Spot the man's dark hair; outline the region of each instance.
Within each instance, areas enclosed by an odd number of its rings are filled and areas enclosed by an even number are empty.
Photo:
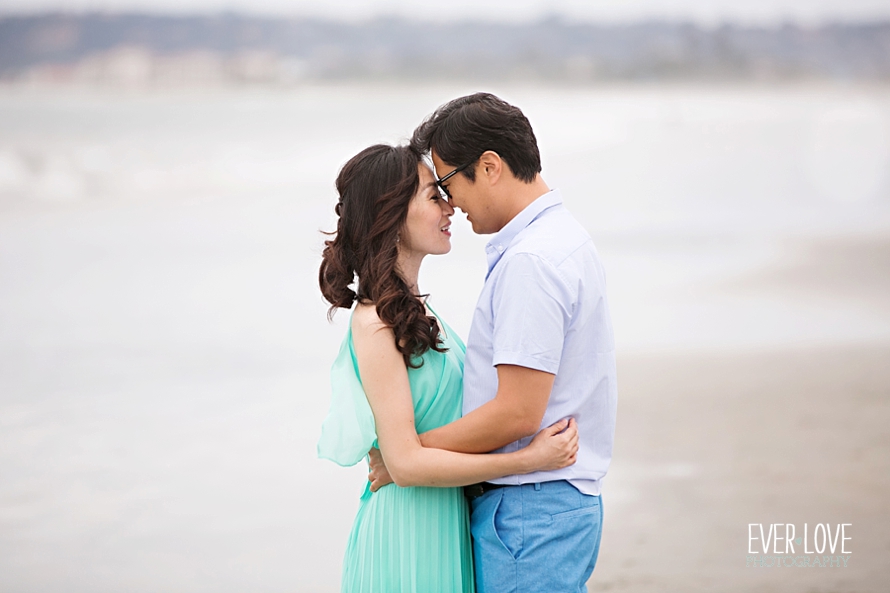
[[[519,109],[489,93],[476,93],[455,99],[438,108],[415,130],[411,142],[412,146],[422,153],[432,150],[447,164],[458,166],[473,162],[486,151],[491,150],[498,154],[508,166],[516,178],[528,183],[532,182],[541,170],[540,155],[535,136],[528,120]],[[461,172],[471,181],[475,181],[475,167],[468,167]]]

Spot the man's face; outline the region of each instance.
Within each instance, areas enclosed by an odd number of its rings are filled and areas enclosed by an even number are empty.
[[[450,177],[444,184],[451,197],[449,201],[454,208],[459,209],[466,214],[468,220],[471,224],[474,232],[478,234],[490,234],[500,229],[492,228],[491,215],[488,202],[484,193],[484,185],[479,178],[472,182],[460,172]],[[441,179],[453,171],[457,166],[444,163],[433,150],[431,155],[437,178]],[[477,167],[479,163],[475,163],[469,167]]]

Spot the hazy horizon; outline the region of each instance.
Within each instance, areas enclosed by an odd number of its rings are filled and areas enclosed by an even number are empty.
[[[446,11],[434,3],[414,3],[407,0],[348,0],[336,3],[323,3],[312,0],[186,0],[182,1],[162,0],[149,2],[145,0],[8,0],[0,6],[0,15],[31,15],[52,12],[75,13],[93,12],[166,14],[170,15],[236,13],[254,16],[317,17],[349,21],[359,21],[382,17],[395,17],[434,22],[491,21],[508,23],[529,22],[555,17],[575,22],[611,24],[655,20],[674,22],[692,22],[701,26],[712,26],[729,23],[751,26],[773,26],[791,22],[807,26],[836,22],[864,22],[890,19],[890,3],[872,0],[802,2],[798,0],[775,2],[764,0],[743,3],[732,1],[681,0],[667,4],[656,0],[632,0],[625,2],[586,3],[581,0],[565,0],[553,2],[530,0],[515,2],[496,0],[481,5],[470,0],[455,0],[449,3]]]

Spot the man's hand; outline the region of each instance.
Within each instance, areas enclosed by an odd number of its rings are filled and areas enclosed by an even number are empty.
[[[386,467],[380,451],[376,448],[372,448],[369,452],[369,461],[370,471],[368,478],[371,483],[370,490],[375,492],[384,486],[394,482],[393,481]]]

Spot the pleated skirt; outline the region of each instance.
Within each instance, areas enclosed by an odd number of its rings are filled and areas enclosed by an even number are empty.
[[[461,488],[402,488],[390,483],[375,493],[366,492],[362,499],[348,543],[343,568],[342,593],[474,593],[473,563],[467,504]]]

